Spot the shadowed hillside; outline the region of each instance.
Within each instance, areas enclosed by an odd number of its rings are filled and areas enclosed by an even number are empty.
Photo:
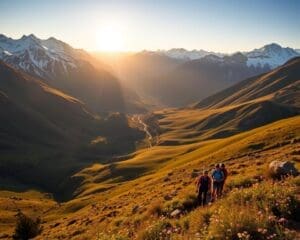
[[[16,69],[21,70],[34,77],[38,77],[48,85],[75,97],[86,104],[89,108],[98,113],[117,111],[124,113],[131,112],[144,112],[145,108],[137,95],[133,95],[127,100],[126,95],[132,94],[125,88],[123,89],[118,79],[108,71],[106,66],[101,62],[97,60],[84,50],[80,49],[76,49],[64,42],[52,37],[44,40],[37,38],[34,34],[26,35],[19,39],[13,39],[0,34],[0,59]]]
[[[127,119],[123,114],[116,114],[101,118],[89,111],[87,107],[80,101],[60,91],[50,87],[39,80],[14,69],[1,62],[0,67],[0,103],[1,107],[0,120],[0,130],[1,134],[0,145],[1,158],[0,167],[1,179],[8,179],[4,182],[11,182],[18,181],[23,184],[38,186],[52,192],[59,191],[58,185],[73,172],[90,162],[96,161],[104,161],[105,158],[114,154],[121,154],[135,149],[134,141],[143,135],[128,126]],[[70,184],[69,193],[73,192]]]

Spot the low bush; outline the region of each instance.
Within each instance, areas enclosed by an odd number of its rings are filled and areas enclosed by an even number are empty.
[[[214,213],[212,217],[208,228],[208,232],[207,239],[222,240],[224,239],[237,240],[243,239],[248,240],[252,239],[255,240],[262,239],[286,240],[290,240],[294,239],[294,235],[288,231],[277,221],[275,216],[270,213],[269,214],[261,213],[257,208],[250,206],[240,206],[236,205],[234,209],[227,207],[220,207],[217,212]]]
[[[182,202],[183,209],[188,211],[196,207],[197,207],[198,203],[197,196],[194,194],[190,194],[186,196]]]
[[[247,188],[252,186],[256,181],[255,179],[252,179],[248,177],[244,177],[246,178],[237,178],[229,182],[228,181],[227,188],[231,190],[231,189],[238,188]]]
[[[148,212],[149,215],[158,216],[162,215],[163,212],[163,208],[161,203],[159,202],[155,202],[157,203],[154,203],[149,207]]]
[[[19,211],[17,215],[17,221],[14,236],[13,234],[13,239],[18,240],[24,240],[31,239],[37,236],[42,232],[41,221],[39,218],[35,219],[35,220],[27,216],[20,211]]]
[[[294,239],[294,236],[292,232],[285,228],[285,225],[289,219],[296,219],[299,214],[299,203],[295,196],[295,188],[290,182],[280,182],[274,183],[270,181],[267,181],[262,183],[253,185],[252,187],[243,189],[235,189],[225,198],[217,203],[216,204],[215,209],[209,220],[209,223],[205,235],[206,239],[212,239],[217,240],[230,239],[234,240],[243,239],[251,240],[249,239],[266,239],[285,240]]]

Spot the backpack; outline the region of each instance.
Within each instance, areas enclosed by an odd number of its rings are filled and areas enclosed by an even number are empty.
[[[225,180],[227,178],[228,174],[228,172],[226,168],[222,168],[221,171],[223,172],[224,178]]]
[[[216,181],[222,181],[224,179],[224,175],[222,171],[223,170],[217,170],[217,169],[213,171],[212,176],[213,180]]]

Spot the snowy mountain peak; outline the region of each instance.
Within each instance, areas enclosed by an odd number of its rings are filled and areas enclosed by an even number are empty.
[[[201,49],[199,50],[193,49],[195,50],[187,50],[183,48],[173,48],[169,50],[163,50],[159,51],[160,54],[165,55],[172,58],[186,60],[193,60],[202,58],[210,54],[213,54],[220,57],[221,56],[223,56],[223,54],[206,51]]]
[[[281,45],[275,43],[271,43],[271,44],[266,45],[261,48],[245,53],[245,54],[248,58],[247,64],[250,66],[259,66],[257,65],[263,66],[267,65],[272,68],[274,68],[285,63],[285,62],[294,57],[299,56],[299,53],[294,50],[295,49],[289,48],[284,48],[280,46]]]
[[[24,35],[20,38],[23,40],[29,39],[34,40],[40,40],[33,34],[29,34],[31,35]]]
[[[175,48],[165,51],[161,50],[156,53],[158,53],[172,58],[179,59],[186,61],[204,58],[209,55],[214,55],[222,58],[214,58],[213,56],[209,56],[206,60],[219,62],[224,60],[229,61],[238,61],[242,63],[245,63],[249,66],[267,68],[271,69],[283,64],[290,59],[294,57],[300,56],[300,52],[294,49],[288,47],[284,48],[276,43],[272,43],[263,46],[263,47],[247,52],[240,53],[240,52],[229,55],[220,53],[211,52],[203,50],[192,50],[190,51],[183,48]]]
[[[275,43],[273,43],[265,45],[261,48],[269,51],[276,51],[282,49],[282,48],[279,44]]]
[[[67,44],[52,37],[45,40],[37,38],[34,34],[24,35],[19,39],[15,39],[9,38],[2,34],[0,36],[0,59],[16,68],[37,76],[49,79],[53,79],[63,74],[68,74],[69,70],[77,67],[81,61],[80,57],[82,54],[82,50],[73,49],[72,47]]]

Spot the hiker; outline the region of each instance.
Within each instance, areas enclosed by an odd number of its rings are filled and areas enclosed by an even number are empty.
[[[215,168],[212,173],[213,186],[212,193],[212,201],[216,200],[215,199],[220,197],[221,189],[221,184],[224,179],[224,175],[221,169],[219,164],[216,164]]]
[[[198,195],[197,200],[198,198],[198,204],[203,206],[206,205],[207,195],[208,192],[211,188],[211,179],[209,175],[208,176],[208,171],[203,171],[203,174],[197,178],[196,183],[196,184]]]
[[[221,181],[220,195],[224,194],[223,193],[223,191],[224,185],[228,175],[228,172],[226,168],[224,163],[222,164],[221,165],[221,171],[222,171],[224,176],[223,181]]]

